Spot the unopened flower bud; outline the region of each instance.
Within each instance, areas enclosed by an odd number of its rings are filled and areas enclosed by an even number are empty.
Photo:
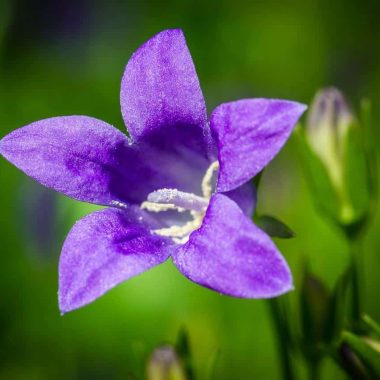
[[[374,337],[364,335],[358,335],[352,332],[344,331],[342,334],[342,340],[340,345],[339,354],[343,366],[353,379],[380,379],[380,342]]]
[[[362,360],[352,349],[348,344],[344,343],[339,347],[339,355],[341,363],[346,372],[351,375],[355,379],[370,379],[370,375],[364,364]]]
[[[331,87],[322,90],[317,93],[311,106],[307,121],[307,135],[310,146],[329,169],[329,173],[332,181],[338,186],[342,186],[343,177],[342,163],[344,152],[344,145],[348,130],[355,124],[355,119],[344,98],[341,92],[335,88]]]
[[[156,348],[151,355],[148,361],[147,368],[147,380],[186,380],[187,378],[181,362],[177,354],[171,346],[167,345]]]
[[[314,184],[313,194],[319,204],[326,213],[341,225],[348,226],[358,223],[365,217],[369,207],[369,172],[368,158],[364,143],[364,130],[348,105],[342,93],[335,88],[330,87],[319,91],[312,103],[308,116],[306,128],[304,135],[304,141],[308,155],[305,159],[311,179]]]

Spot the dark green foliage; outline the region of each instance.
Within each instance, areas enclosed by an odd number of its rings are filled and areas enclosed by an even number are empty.
[[[295,234],[288,226],[273,216],[263,215],[258,217],[257,217],[255,221],[257,225],[271,237],[276,237],[285,239],[294,238]]]

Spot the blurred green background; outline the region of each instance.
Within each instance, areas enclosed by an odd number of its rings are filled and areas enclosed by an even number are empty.
[[[209,111],[219,103],[246,97],[285,98],[309,103],[319,87],[334,85],[342,89],[356,106],[363,96],[372,99],[375,128],[380,120],[380,1],[352,0],[180,1],[0,0],[0,136],[38,119],[61,115],[90,115],[107,121],[123,130],[119,104],[119,85],[125,64],[134,50],[151,36],[164,29],[178,27],[183,29],[196,66]],[[143,379],[146,359],[153,348],[164,342],[174,342],[179,328],[184,325],[189,333],[198,379],[205,379],[216,356],[215,379],[280,379],[280,370],[267,301],[234,299],[219,295],[192,283],[179,274],[170,261],[119,286],[91,305],[61,317],[57,305],[57,263],[63,240],[73,223],[95,208],[53,193],[37,185],[1,158],[0,163],[0,379]],[[297,234],[296,239],[276,241],[292,267],[296,282],[296,290],[287,296],[294,303],[299,297],[298,286],[302,264],[308,259],[313,270],[331,287],[348,262],[347,246],[337,231],[316,213],[301,169],[295,141],[291,140],[265,172],[259,194],[259,210],[284,220]],[[365,310],[380,321],[380,252],[380,217],[376,217],[366,239],[363,261],[364,270]],[[333,363],[325,362],[323,371],[325,378],[345,379]],[[375,129],[376,139],[380,139],[380,132]]]

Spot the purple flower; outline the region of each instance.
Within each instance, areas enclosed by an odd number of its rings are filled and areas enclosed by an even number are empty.
[[[135,52],[126,66],[121,85],[121,110],[130,138],[105,122],[86,116],[56,117],[39,121],[12,132],[0,141],[0,153],[21,170],[44,185],[75,199],[110,207],[89,215],[76,223],[64,243],[59,266],[59,304],[62,312],[67,312],[92,302],[114,286],[163,262],[171,256],[175,265],[190,280],[226,295],[248,298],[263,298],[277,296],[292,289],[292,277],[287,264],[269,237],[250,220],[255,204],[254,192],[248,182],[267,165],[285,143],[306,106],[295,102],[270,99],[246,99],[220,105],[212,113],[208,123],[205,104],[193,63],[181,30],[166,30],[153,37]]]

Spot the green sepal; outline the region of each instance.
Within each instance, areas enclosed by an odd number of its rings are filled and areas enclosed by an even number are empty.
[[[348,225],[357,224],[365,220],[369,209],[370,197],[370,176],[366,154],[364,143],[364,129],[359,125],[352,125],[348,130],[344,145],[343,169],[345,190],[347,194],[346,205],[344,205],[352,210],[352,214],[350,218],[342,220],[343,224]]]
[[[272,216],[266,215],[256,217],[255,222],[257,225],[259,227],[269,235],[269,236],[274,237],[286,239],[293,238],[295,234],[286,224],[276,218]]]
[[[307,138],[305,129],[300,126],[296,129],[295,137],[297,137],[300,154],[305,171],[307,179],[310,185],[313,198],[318,208],[327,216],[344,229],[351,228],[357,230],[361,230],[366,221],[367,215],[371,208],[370,203],[375,181],[374,176],[375,170],[370,170],[374,157],[370,156],[368,150],[369,142],[367,142],[367,129],[357,123],[353,123],[348,127],[346,132],[341,141],[341,159],[342,183],[339,185],[333,182],[329,173],[329,169],[313,150]]]
[[[326,215],[335,222],[340,223],[340,204],[337,193],[332,184],[326,168],[324,164],[311,148],[306,136],[305,129],[299,125],[296,129],[294,134],[298,142],[299,153],[301,157],[301,161],[304,167],[305,175],[309,183],[314,201],[321,212]]]

